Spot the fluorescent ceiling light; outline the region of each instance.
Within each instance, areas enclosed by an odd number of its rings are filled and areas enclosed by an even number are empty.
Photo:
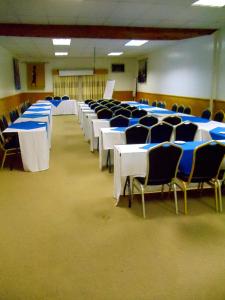
[[[68,52],[55,52],[55,56],[67,56],[68,54]]]
[[[195,2],[191,5],[196,6],[204,6],[217,7],[221,7],[225,6],[225,0],[199,0]]]
[[[123,54],[123,52],[112,52],[107,54],[109,55],[107,56],[119,56]]]
[[[148,40],[132,40],[128,42],[124,45],[127,46],[140,46],[148,42]]]
[[[71,41],[71,39],[52,39],[53,43],[53,45],[70,45]]]

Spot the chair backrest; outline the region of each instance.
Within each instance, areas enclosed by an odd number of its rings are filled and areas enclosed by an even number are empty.
[[[211,111],[209,109],[205,109],[205,111],[204,109],[201,115],[201,117],[209,120],[211,116]]]
[[[189,122],[184,122],[180,124],[178,124],[175,128],[175,140],[189,141],[193,141],[195,137],[198,127],[196,124]]]
[[[97,107],[96,105],[94,109],[95,113],[96,113],[101,110],[101,109],[106,108],[106,107],[102,105],[98,105]]]
[[[162,104],[161,100],[160,102],[159,100],[156,105],[156,106],[161,108]]]
[[[99,107],[99,103],[95,102],[93,103],[91,103],[90,108],[93,109],[95,109],[98,105]]]
[[[214,116],[214,121],[223,122],[224,120],[225,115],[223,110],[219,110],[221,111],[216,112]]]
[[[111,107],[110,110],[114,112],[122,107],[119,106],[121,105],[115,105]]]
[[[121,115],[117,115],[119,116],[113,117],[110,121],[110,127],[128,127],[129,125],[129,119],[126,117]]]
[[[120,106],[124,108],[126,108],[130,106],[128,103],[121,103]]]
[[[63,95],[61,99],[64,100],[70,100],[70,97],[66,95],[64,95],[64,97]]]
[[[166,102],[164,101],[162,102],[161,103],[161,108],[166,108]]]
[[[51,96],[47,96],[46,95],[45,100],[52,100],[54,98]]]
[[[25,103],[23,104],[22,105],[20,109],[21,114],[22,114],[26,111],[26,107]]]
[[[104,99],[100,99],[95,102],[101,103],[106,101]]]
[[[20,118],[19,117],[19,114],[18,109],[13,110],[15,111],[16,119]]]
[[[136,125],[131,126],[127,128],[125,132],[126,140],[126,144],[142,144],[146,143],[149,132],[149,128],[145,126],[140,124],[136,124]]]
[[[10,121],[13,123],[17,118],[15,111],[14,110],[9,113]]]
[[[98,103],[93,100],[91,100],[87,103],[90,108],[92,104],[96,103]],[[100,104],[99,102],[98,104]]]
[[[104,108],[102,109],[97,112],[97,115],[98,119],[111,119],[113,115],[113,112],[110,110],[106,108]]]
[[[147,154],[147,167],[145,181],[145,185],[159,185],[163,184],[170,183],[176,176],[179,164],[182,154],[183,150],[182,148],[169,142],[164,142],[154,147],[150,148]]]
[[[157,105],[157,101],[153,101],[151,105],[156,107]]]
[[[5,130],[6,128],[2,119],[1,117],[0,120],[0,130],[1,132]]]
[[[191,182],[197,182],[208,181],[213,178],[217,178],[219,174],[220,169],[225,153],[225,145],[222,144],[216,141],[210,141],[206,143],[199,146],[195,148],[193,156],[193,160],[191,172],[188,181]]]
[[[172,125],[176,125],[182,122],[182,119],[178,116],[168,116],[164,118],[163,118],[162,122],[163,121]]]
[[[177,112],[183,113],[184,111],[184,107],[185,106],[181,105],[179,106],[178,107]]]
[[[147,115],[147,111],[140,109],[142,110],[135,109],[137,110],[133,110],[132,113],[132,117],[135,118],[140,118],[146,115]]]
[[[116,116],[117,115],[122,115],[128,117],[128,118],[131,117],[131,112],[128,110],[124,108],[119,108],[118,110],[114,111],[114,115]]]
[[[126,109],[132,112],[133,111],[138,109],[134,106],[129,106],[127,107],[126,108]]]
[[[61,100],[61,97],[59,96],[54,96],[53,99],[56,100]]]
[[[121,102],[117,100],[112,100],[111,103],[113,103],[115,105],[119,105]]]
[[[112,103],[110,102],[104,105],[109,108],[110,108],[114,106],[116,106]]]
[[[176,103],[172,105],[171,110],[177,112],[178,106]]]
[[[141,124],[148,127],[152,126],[158,123],[158,119],[154,116],[147,115],[142,117],[139,120],[139,124]]]
[[[8,128],[8,122],[4,114],[2,117],[2,119],[5,129]]]
[[[150,126],[150,130],[149,139],[151,143],[160,143],[168,141],[170,141],[173,130],[173,126],[169,124],[164,122],[161,122],[157,124],[151,127]]]
[[[84,101],[85,104],[89,104],[92,100],[93,101],[92,99],[88,99]]]
[[[183,113],[187,114],[191,114],[192,110],[190,106],[186,107],[185,106]]]

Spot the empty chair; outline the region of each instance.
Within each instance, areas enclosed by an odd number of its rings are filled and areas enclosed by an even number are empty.
[[[63,95],[61,99],[64,100],[70,100],[70,97],[66,95],[64,95],[64,97]]]
[[[147,115],[147,111],[143,110],[141,110],[135,109],[137,110],[132,111],[132,117],[135,118],[140,118],[146,115]]]
[[[88,102],[88,106],[91,107],[92,104],[96,103],[101,104],[93,100],[91,100]]]
[[[93,103],[91,103],[90,108],[94,110],[95,108],[99,106],[99,103],[95,102]]]
[[[187,191],[189,184],[193,182],[195,183],[199,183],[202,189],[205,182],[213,186],[215,191],[215,195],[216,211],[218,211],[218,201],[219,199],[220,209],[222,212],[222,202],[220,181],[218,179],[220,169],[225,153],[225,145],[219,143],[215,141],[210,141],[195,148],[193,155],[192,167],[190,173],[187,175],[185,171],[179,170],[176,182],[179,187],[183,190],[184,194],[184,211],[187,215]]]
[[[184,107],[185,106],[182,105],[178,106],[177,111],[177,112],[182,113],[184,112]]]
[[[131,126],[126,129],[125,134],[126,140],[126,144],[142,144],[146,143],[148,136],[149,132],[149,128],[145,126],[140,124],[136,124],[136,125]],[[130,177],[127,177],[125,182],[123,194],[125,195],[126,189],[128,185],[129,190],[129,194],[131,193],[130,190]],[[129,206],[131,205],[130,198],[129,200]]]
[[[149,127],[154,125],[158,123],[158,119],[156,117],[148,115],[146,115],[139,119],[139,123],[145,126]]]
[[[209,109],[205,109],[205,111],[204,109],[201,115],[201,117],[209,120],[211,116],[211,111]]]
[[[53,97],[51,96],[47,96],[46,95],[45,100],[53,100]]]
[[[121,115],[120,115],[113,117],[110,121],[110,127],[128,127],[129,123],[129,118],[126,117]]]
[[[150,129],[148,141],[151,143],[160,143],[168,141],[170,141],[173,130],[173,126],[169,124],[164,122],[161,122],[157,124],[152,126]]]
[[[106,101],[104,99],[100,99],[95,102],[101,103]]]
[[[114,112],[115,117],[117,115],[121,115],[125,116],[129,118],[131,117],[131,112],[128,110],[124,108],[121,108],[115,111]]]
[[[216,112],[213,119],[214,121],[223,122],[224,120],[225,114],[224,116],[224,112],[225,111],[221,110],[217,112]]]
[[[95,113],[96,113],[101,110],[101,109],[106,108],[106,107],[102,105],[98,105],[97,107],[96,105],[94,109]]]
[[[97,112],[97,115],[98,119],[111,119],[113,115],[113,112],[110,110],[106,108],[104,108],[102,109]]]
[[[171,110],[177,112],[178,106],[177,104],[173,104],[171,108]]]
[[[160,101],[158,101],[156,105],[156,106],[161,108],[162,106],[162,102]]]
[[[14,110],[9,113],[10,121],[13,123],[17,118],[17,116]]]
[[[164,118],[163,118],[162,122],[163,121],[172,125],[176,125],[182,122],[182,119],[178,116],[168,116]]]
[[[55,96],[54,95],[53,100],[61,100],[61,97],[59,96]]]
[[[151,105],[156,107],[157,105],[157,101],[153,101]]]
[[[21,114],[22,114],[26,111],[26,107],[25,104],[23,104],[20,109]]]
[[[8,122],[4,114],[2,117],[2,120],[5,127],[5,129],[8,128]]]
[[[4,134],[4,136],[0,135],[0,147],[3,152],[3,156],[1,166],[2,169],[4,166],[5,161],[7,157],[7,156],[18,155],[20,152],[18,135],[17,134],[9,135],[9,138],[7,138],[7,135],[9,134]]]
[[[120,103],[120,106],[124,108],[126,108],[130,106],[128,103]]]
[[[113,103],[115,105],[119,105],[121,102],[117,100],[112,100],[111,103]]]
[[[18,109],[13,110],[15,111],[16,119],[20,118],[19,117],[19,114]]]
[[[92,99],[88,99],[83,102],[86,104],[88,104],[93,101]]]
[[[192,111],[190,106],[186,107],[185,107],[184,111],[182,112],[186,114],[191,114]]]
[[[178,124],[175,128],[175,135],[174,139],[176,140],[187,141],[193,141],[195,137],[195,135],[197,131],[198,127],[196,124],[189,122],[185,122]]]
[[[145,200],[144,196],[145,192],[150,186],[154,185],[162,185],[162,191],[165,184],[172,185],[174,190],[175,211],[178,215],[178,207],[177,200],[176,185],[175,180],[178,168],[179,163],[183,150],[179,147],[171,143],[165,142],[149,149],[147,153],[146,177],[133,177],[132,184],[131,197],[133,201],[133,193],[135,188],[141,193],[142,199],[142,203],[143,217],[146,218],[145,207]]]
[[[164,101],[162,102],[161,103],[161,108],[166,108],[166,102]]]
[[[105,104],[106,107],[110,108],[114,106],[114,104],[109,102],[110,103]]]
[[[118,106],[120,105],[115,105],[111,107],[110,110],[114,112],[122,107]]]
[[[2,132],[8,127],[5,127],[5,125],[1,117],[0,119],[0,131]]]
[[[138,109],[134,106],[129,106],[127,107],[126,108],[126,109],[132,112],[133,111]]]

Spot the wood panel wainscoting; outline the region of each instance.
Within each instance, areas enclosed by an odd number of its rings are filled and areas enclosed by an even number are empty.
[[[150,105],[154,100],[161,101],[165,101],[166,103],[166,107],[170,110],[172,106],[175,102],[179,105],[190,106],[192,109],[192,114],[197,115],[195,116],[200,116],[203,110],[209,107],[209,99],[196,98],[186,97],[176,96],[170,95],[154,94],[141,92],[137,92],[136,100],[137,99],[142,99],[140,98],[148,99]]]
[[[128,100],[132,101],[134,99],[133,94],[133,92],[131,91],[114,91],[113,94],[113,99],[115,99],[123,101],[130,101]]]

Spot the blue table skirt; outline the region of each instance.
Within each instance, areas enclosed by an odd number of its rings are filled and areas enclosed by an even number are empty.
[[[192,116],[181,116],[182,121],[188,121],[198,123],[208,123],[210,120],[204,118]]]
[[[28,122],[24,122],[12,123],[8,128],[14,129],[29,130],[45,127],[45,128],[47,132],[47,122],[42,122],[26,121]]]
[[[49,108],[39,107],[41,108],[32,108],[32,106],[26,111],[28,112],[32,112],[30,113],[35,112],[42,112],[43,113],[50,110]]]
[[[156,108],[157,109],[153,109],[149,111],[150,113],[155,114],[168,114],[166,115],[171,114],[175,114],[177,113],[171,110],[167,110],[167,109],[160,110]]]
[[[206,142],[199,141],[195,141],[193,142],[186,142],[183,144],[176,144],[179,146],[183,149],[183,152],[179,166],[179,170],[186,175],[189,175],[191,171],[193,156],[194,149],[198,146]],[[143,149],[147,149],[147,150],[153,147],[154,146],[159,145],[154,143],[155,144],[148,144],[144,146],[140,147]]]
[[[225,127],[217,127],[215,128],[210,131],[210,136],[211,134],[212,139],[217,140],[224,140],[225,138]]]

